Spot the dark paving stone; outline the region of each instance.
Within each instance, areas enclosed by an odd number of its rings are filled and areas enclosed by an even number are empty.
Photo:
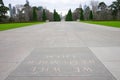
[[[68,80],[66,79],[71,80],[116,80],[113,76],[105,67],[96,57],[88,48],[44,48],[40,49],[35,49],[20,65],[16,70],[12,72],[6,80]]]

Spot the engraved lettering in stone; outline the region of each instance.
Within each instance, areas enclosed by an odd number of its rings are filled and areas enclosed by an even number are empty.
[[[65,56],[61,56],[64,58],[65,58]]]
[[[38,63],[40,65],[42,63],[41,59]]]
[[[92,72],[92,69],[89,67],[84,67],[83,70],[88,72]]]
[[[33,64],[35,62],[33,61],[29,61],[28,64]]]
[[[66,56],[66,58],[69,58],[69,56]]]
[[[57,58],[60,58],[60,56],[57,56]]]
[[[63,61],[63,64],[69,64],[69,61]]]
[[[48,72],[48,66],[47,68],[43,67],[41,68],[41,72]]]
[[[37,68],[36,66],[32,68],[34,69],[31,71],[35,72]]]
[[[48,61],[41,61],[41,64],[45,65],[48,64]]]
[[[46,58],[76,58],[76,56],[72,56],[66,55],[62,55],[60,56],[46,56]]]
[[[58,61],[54,60],[56,61],[50,61],[51,64],[58,64]]]
[[[41,60],[37,63],[40,65],[45,65],[49,63],[48,61],[42,60],[44,61]]]
[[[73,60],[69,62],[71,63],[69,64],[74,65],[78,65],[78,61]]]
[[[74,72],[80,72],[80,67],[76,67],[76,71]]]
[[[56,72],[60,72],[61,71],[60,68],[56,67],[54,67],[54,71]]]
[[[47,58],[53,58],[53,56],[47,56]]]
[[[32,69],[32,73],[33,71],[35,75],[36,74],[39,72],[47,72],[51,70],[55,72],[64,72],[64,70],[62,70],[62,66],[58,66],[58,64],[61,65],[65,65],[63,66],[68,65],[69,65],[69,70],[73,71],[74,72],[80,73],[81,71],[85,72],[83,71],[88,72],[92,72],[93,70],[87,65],[91,64],[95,64],[95,60],[93,59],[87,60],[89,59],[85,60],[87,59],[81,59],[83,60],[79,61],[75,58],[77,57],[73,55],[69,56],[71,55],[59,55],[61,56],[57,55],[59,56],[55,55],[57,56],[49,55],[51,56],[44,56],[44,59],[42,59],[37,62],[37,64],[41,65],[43,67],[34,66]],[[29,64],[34,64],[34,60],[33,62],[32,60],[27,63]],[[45,67],[48,65],[53,65],[53,67],[52,68],[48,66],[49,67]],[[85,66],[82,66],[83,65]]]
[[[89,63],[85,60],[83,60],[82,62],[83,64],[87,64]]]
[[[65,55],[67,56],[64,55],[60,57],[63,58],[69,58],[69,56]]]
[[[71,56],[74,58],[76,58],[76,56]]]

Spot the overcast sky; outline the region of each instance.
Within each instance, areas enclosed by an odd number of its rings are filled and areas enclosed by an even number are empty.
[[[60,14],[62,12],[63,15],[70,9],[74,10],[75,8],[79,7],[80,4],[82,4],[82,6],[86,4],[86,5],[90,5],[90,3],[88,3],[92,0],[29,0],[31,6],[42,6],[50,10],[51,11],[53,11],[55,8]],[[13,6],[17,4],[25,4],[26,0],[3,0],[5,5],[6,5],[7,7],[10,2]],[[103,1],[108,5],[109,5],[114,1],[116,0],[98,0],[99,2],[103,2]]]

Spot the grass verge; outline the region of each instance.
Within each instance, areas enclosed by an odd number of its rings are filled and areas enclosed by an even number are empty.
[[[82,22],[93,24],[102,25],[107,26],[120,28],[120,21],[84,21]]]
[[[37,24],[41,24],[45,22],[28,22],[26,23],[12,23],[0,24],[0,31],[12,29],[17,28],[24,27]]]

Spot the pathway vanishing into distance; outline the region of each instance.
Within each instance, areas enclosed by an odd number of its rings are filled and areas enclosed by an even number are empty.
[[[77,22],[49,22],[45,24],[40,24],[32,26],[14,29],[0,32],[0,80],[120,80],[120,29],[116,28],[102,26]]]

